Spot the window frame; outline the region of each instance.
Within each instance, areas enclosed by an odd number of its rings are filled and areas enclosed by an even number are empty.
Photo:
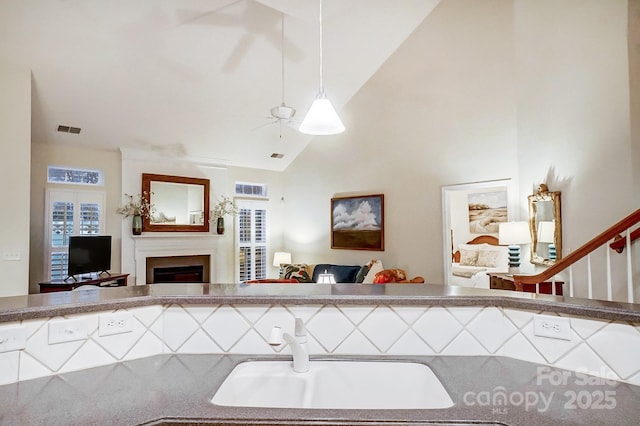
[[[265,199],[253,199],[241,198],[235,197],[234,201],[238,208],[239,212],[243,209],[250,209],[252,221],[251,228],[251,236],[252,240],[249,244],[253,255],[251,269],[251,276],[241,281],[240,260],[241,249],[248,244],[240,241],[241,234],[240,227],[241,214],[236,215],[234,220],[235,236],[235,246],[234,273],[236,282],[241,282],[246,280],[263,279],[268,277],[269,269],[269,261],[268,257],[269,251],[269,228],[268,224],[269,212],[269,202]],[[265,212],[264,223],[264,243],[258,243],[253,240],[255,235],[255,210],[262,210]],[[255,270],[255,255],[256,247],[262,247],[264,251],[264,277],[259,277],[252,276]]]
[[[52,255],[55,253],[68,252],[68,245],[52,247],[52,235],[53,229],[52,224],[53,202],[70,202],[74,204],[74,210],[72,232],[69,236],[74,235],[89,235],[80,233],[81,217],[81,212],[80,205],[84,203],[94,203],[98,204],[101,213],[99,217],[98,226],[99,230],[97,234],[90,234],[93,235],[104,235],[106,228],[106,191],[72,189],[46,188],[45,198],[43,264],[43,270],[47,281],[52,280]]]

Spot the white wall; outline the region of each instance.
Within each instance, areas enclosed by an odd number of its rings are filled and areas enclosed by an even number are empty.
[[[640,205],[640,191],[636,189],[640,187],[640,0],[629,0],[628,23],[629,80],[630,92],[631,140],[632,153],[631,158],[634,177],[633,186],[636,190],[633,195],[636,206]]]
[[[528,191],[547,178],[549,189],[562,191],[563,224],[565,232],[563,247],[567,249],[576,248],[638,207],[633,201],[633,190],[629,100],[629,68],[627,46],[627,0],[621,0],[540,0],[542,1],[515,1],[517,95],[519,156],[518,165],[523,191]]]
[[[2,149],[0,160],[0,192],[2,196],[2,209],[0,209],[0,222],[4,225],[0,235],[0,297],[6,296],[23,295],[28,293],[29,264],[29,247],[30,175],[31,101],[31,71],[25,67],[0,63],[0,145]],[[20,260],[4,260],[4,254],[17,254]]]
[[[562,190],[564,247],[574,249],[637,208],[638,186],[633,184],[633,155],[639,151],[631,146],[626,28],[627,16],[626,1],[572,0],[497,0],[493,1],[444,0],[340,113],[348,129],[343,135],[316,138],[287,170],[287,227],[285,235],[286,247],[299,261],[357,263],[380,257],[386,267],[405,268],[410,276],[424,275],[427,282],[443,282],[443,261],[440,189],[444,185],[508,178],[513,179],[518,205],[515,219],[527,217],[527,196],[544,180],[552,191]],[[382,252],[330,250],[330,198],[337,194],[385,193],[386,211],[386,250]]]

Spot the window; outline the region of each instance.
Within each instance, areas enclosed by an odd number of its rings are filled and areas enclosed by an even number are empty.
[[[249,280],[266,278],[268,266],[267,259],[267,201],[245,200],[236,200],[236,204],[239,212],[236,218],[237,239],[236,240],[238,248],[238,280],[242,282]]]
[[[80,169],[65,167],[48,166],[47,173],[47,179],[48,183],[57,183],[76,184],[102,186],[104,183],[104,176],[101,170]]]
[[[104,233],[104,218],[103,214],[106,196],[104,192],[98,191],[66,191],[48,189],[46,195],[45,230],[45,259],[46,265],[45,269],[49,280],[59,280],[67,278],[68,242],[71,235],[96,235]]]

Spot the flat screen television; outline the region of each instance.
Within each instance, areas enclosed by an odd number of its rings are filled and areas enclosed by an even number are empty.
[[[86,274],[107,272],[111,266],[111,236],[94,235],[92,236],[69,236],[69,242],[68,265],[68,276],[74,278],[79,275]]]

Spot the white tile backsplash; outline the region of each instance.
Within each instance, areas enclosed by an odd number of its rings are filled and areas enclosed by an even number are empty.
[[[453,341],[463,328],[459,321],[444,307],[432,307],[427,309],[423,315],[414,323],[412,327],[421,338],[437,353],[441,352],[445,347]]]
[[[273,325],[281,325],[286,332],[293,333],[295,316],[302,318],[308,330],[308,346],[311,354],[460,355],[464,356],[491,355],[503,356],[619,380],[640,386],[640,325],[565,315],[571,319],[572,339],[568,341],[540,337],[533,334],[533,316],[540,312],[496,307],[393,306],[275,305],[171,305],[130,308],[133,318],[133,332],[100,337],[98,331],[98,319],[101,312],[68,316],[64,318],[80,318],[87,324],[88,336],[87,340],[49,345],[47,339],[48,323],[61,317],[14,322],[9,324],[26,326],[28,338],[25,350],[0,353],[0,385],[13,382],[166,353],[290,354],[288,347],[274,348],[267,344],[268,335]]]
[[[609,324],[587,339],[586,341],[600,356],[621,378],[626,379],[638,372],[638,363],[640,359],[640,333],[637,328],[626,323],[618,322]]]
[[[3,368],[0,368],[0,384],[5,384],[15,382],[18,380],[19,363],[19,359],[20,351],[12,351],[10,352],[6,352],[0,353],[0,364]]]

